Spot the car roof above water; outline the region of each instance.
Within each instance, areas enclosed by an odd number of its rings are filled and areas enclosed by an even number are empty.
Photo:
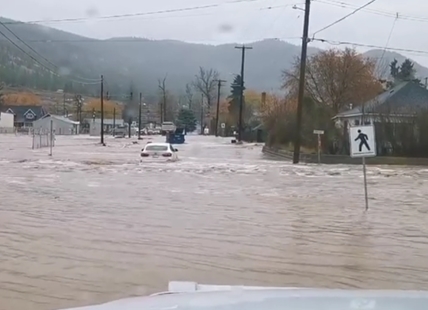
[[[146,146],[167,146],[167,147],[171,144],[167,143],[163,143],[149,142],[151,143],[147,143]]]
[[[170,144],[166,143],[156,143],[152,142],[150,143],[149,143],[145,145],[143,150],[146,150],[148,148],[152,149],[156,149],[157,147],[160,148],[165,148],[170,149]]]

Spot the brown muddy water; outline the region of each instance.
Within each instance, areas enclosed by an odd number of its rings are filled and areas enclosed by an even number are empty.
[[[270,160],[261,156],[261,146],[253,145],[236,146],[221,138],[189,136],[187,144],[178,146],[180,161],[176,163],[138,163],[138,153],[141,146],[122,139],[108,140],[107,147],[96,146],[96,140],[85,137],[59,137],[51,159],[46,148],[32,152],[30,137],[0,136],[0,245],[0,310],[42,310],[81,306],[165,290],[170,280],[190,280],[202,283],[354,288],[428,289],[428,169],[416,168],[368,167],[370,210],[365,214],[361,166],[294,166],[284,162]]]

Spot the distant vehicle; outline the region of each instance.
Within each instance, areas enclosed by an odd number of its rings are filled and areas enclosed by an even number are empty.
[[[112,129],[111,131],[112,135],[116,138],[124,138],[127,134],[128,132],[127,127],[123,126],[117,126],[117,127]]]
[[[161,131],[162,135],[165,135],[167,131],[168,132],[175,131],[176,129],[176,127],[174,123],[173,122],[165,121],[167,122],[163,122],[161,126]]]
[[[186,129],[177,127],[175,131],[173,131],[167,132],[166,137],[166,142],[172,144],[181,144],[185,143],[185,130]]]
[[[160,134],[160,130],[156,129],[148,129],[147,134],[150,135],[158,135]]]
[[[162,159],[171,161],[175,161],[179,159],[177,154],[178,150],[173,147],[170,143],[153,143],[153,142],[145,145],[141,152],[141,159],[140,161],[142,162],[147,159]]]

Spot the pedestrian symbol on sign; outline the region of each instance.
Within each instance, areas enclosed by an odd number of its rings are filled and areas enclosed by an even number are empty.
[[[362,151],[363,144],[367,149],[369,152],[370,150],[370,148],[367,142],[368,140],[368,136],[365,134],[359,129],[358,130],[358,135],[355,141],[360,140],[359,148],[359,152],[363,152]]]
[[[374,126],[371,125],[367,126],[357,126],[349,128],[350,138],[349,136],[350,145],[351,157],[367,157],[376,156],[376,147],[374,130]]]

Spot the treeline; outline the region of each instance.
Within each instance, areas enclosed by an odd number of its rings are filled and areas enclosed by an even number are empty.
[[[325,134],[322,137],[323,152],[331,154],[349,154],[349,140],[347,128],[347,121],[333,120],[334,116],[340,113],[360,106],[389,89],[406,82],[411,82],[418,94],[423,93],[425,87],[415,76],[414,64],[407,58],[401,65],[395,60],[385,69],[390,71],[390,78],[381,80],[377,76],[378,69],[376,60],[364,57],[354,49],[330,49],[308,57],[307,64],[303,104],[302,145],[303,149],[309,152],[314,152],[317,148],[317,136],[313,134],[313,130],[324,130]],[[426,128],[428,121],[428,114],[425,108],[421,106],[418,110],[413,109],[412,102],[402,102],[407,106],[405,114],[411,116],[404,121],[395,117],[404,113],[398,105],[395,110],[376,111],[375,129],[380,155],[413,156],[428,156],[428,141],[421,130]],[[262,116],[268,135],[267,144],[271,146],[292,147],[296,134],[296,120],[297,96],[299,80],[300,60],[297,59],[292,69],[283,72],[283,88],[287,94],[284,98],[275,98],[262,107]]]

